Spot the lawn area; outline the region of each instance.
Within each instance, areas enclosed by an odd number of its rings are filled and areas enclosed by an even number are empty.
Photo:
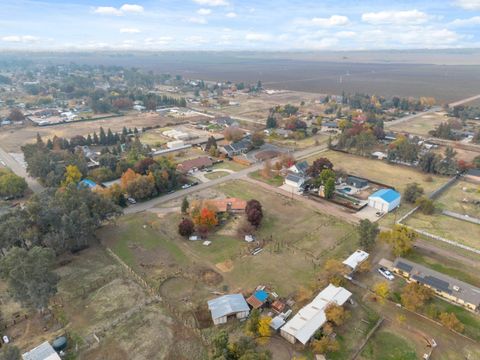
[[[447,210],[468,215],[473,217],[480,218],[480,206],[475,204],[474,201],[480,201],[480,188],[478,185],[464,181],[458,181],[440,196],[436,201],[436,206],[442,210]]]
[[[143,144],[145,144],[149,145],[153,147],[159,147],[165,144],[169,141],[170,141],[169,138],[162,135],[162,131],[163,132],[170,129],[168,128],[160,128],[156,129],[153,129],[143,133],[140,135],[140,139]]]
[[[328,135],[322,134],[317,133],[317,135],[308,137],[304,139],[299,140],[291,139],[285,139],[278,137],[273,137],[267,138],[267,142],[280,146],[289,147],[297,149],[302,149],[306,148],[325,143],[328,141]]]
[[[374,334],[365,347],[361,354],[360,359],[365,360],[414,360],[418,359],[415,349],[409,343],[408,339],[388,331],[380,330]]]
[[[250,173],[248,176],[256,180],[258,180],[266,183],[273,186],[278,187],[282,185],[284,181],[283,177],[279,175],[272,176],[272,177],[267,179],[261,175],[262,170],[257,170],[257,171]]]
[[[416,212],[405,221],[405,224],[414,228],[426,231],[432,234],[440,236],[447,239],[452,240],[471,247],[474,248],[480,249],[480,225],[443,215],[438,210],[432,215],[426,215],[418,211]]]
[[[239,171],[244,169],[248,167],[244,165],[239,163],[232,160],[225,159],[223,162],[219,163],[213,165],[212,169],[226,169],[234,171]]]
[[[447,121],[448,117],[444,116],[445,112],[436,112],[418,116],[408,121],[402,122],[398,124],[388,127],[388,123],[386,124],[389,129],[390,130],[402,132],[406,132],[418,135],[425,136],[429,136],[429,131],[434,129],[441,123]]]
[[[215,171],[217,172],[205,173],[205,177],[211,180],[212,180],[224,177],[229,175],[229,173],[224,171]]]

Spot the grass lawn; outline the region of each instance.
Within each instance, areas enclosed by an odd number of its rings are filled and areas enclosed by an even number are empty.
[[[447,210],[468,215],[473,217],[480,218],[480,205],[475,205],[474,201],[480,201],[480,190],[479,186],[465,181],[458,181],[436,200],[436,206],[442,210]]]
[[[405,221],[405,224],[417,229],[423,230],[435,235],[464,244],[473,248],[480,249],[480,225],[464,221],[444,215],[442,215],[438,210],[432,215],[425,215],[418,211],[416,212]]]
[[[291,139],[283,139],[279,137],[273,137],[267,138],[267,142],[269,142],[276,145],[290,147],[297,149],[302,149],[328,142],[328,135],[318,133],[314,136],[310,136],[304,139],[299,140]]]
[[[170,128],[162,128],[160,129],[155,129],[145,132],[140,135],[140,139],[142,143],[149,145],[153,147],[158,147],[163,145],[170,141],[169,138],[166,137],[162,135],[162,132],[167,130]]]
[[[234,171],[239,171],[244,169],[248,167],[244,165],[236,162],[232,160],[232,161],[226,159],[221,163],[214,164],[212,168],[215,169],[226,169]]]
[[[248,176],[256,180],[258,180],[266,183],[273,186],[278,187],[282,185],[284,181],[283,177],[279,175],[272,176],[272,177],[267,179],[262,176],[261,174],[262,170],[257,170],[257,171],[250,173]]]
[[[374,334],[365,347],[361,354],[361,360],[414,360],[418,359],[414,348],[410,345],[408,340],[396,334],[386,331],[380,330]]]
[[[205,173],[205,177],[211,180],[212,180],[224,177],[229,175],[229,173],[224,171],[215,171],[217,172]]]
[[[389,127],[389,130],[404,132],[425,136],[429,136],[429,131],[434,129],[443,122],[446,122],[448,118],[444,116],[444,112],[437,112],[433,113],[430,113],[423,115],[418,116],[408,121],[403,122]],[[388,128],[388,122],[387,125]]]

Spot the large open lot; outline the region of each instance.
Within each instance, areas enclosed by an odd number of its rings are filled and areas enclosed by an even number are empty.
[[[446,117],[444,112],[436,112],[422,115],[416,117],[407,121],[401,122],[389,127],[389,129],[394,131],[403,132],[423,136],[429,136],[429,131],[434,129],[441,123],[447,121],[448,118]]]
[[[450,188],[435,201],[436,209],[434,215],[427,215],[417,212],[406,220],[406,224],[410,226],[466,245],[475,248],[480,249],[480,225],[470,222],[458,219],[442,214],[442,210],[447,210],[477,218],[480,218],[480,206],[474,202],[480,201],[480,196],[477,185],[463,181],[459,181]]]
[[[51,126],[28,126],[16,129],[0,131],[0,145],[8,152],[20,152],[20,146],[30,142],[35,141],[37,132],[45,139],[51,138],[54,136],[70,138],[76,135],[85,135],[92,134],[95,130],[98,135],[100,127],[102,126],[105,130],[109,128],[113,131],[121,131],[123,127],[132,128],[136,127],[140,129],[144,127],[160,126],[163,127],[169,124],[185,121],[181,119],[176,120],[168,117],[164,117],[154,113],[143,113],[133,112],[126,115],[104,119],[71,123],[67,123]]]

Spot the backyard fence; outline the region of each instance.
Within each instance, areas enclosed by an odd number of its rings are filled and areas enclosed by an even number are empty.
[[[461,220],[469,222],[480,225],[480,219],[466,215],[461,214],[454,212],[446,210],[444,210],[443,209],[442,214],[448,216]]]

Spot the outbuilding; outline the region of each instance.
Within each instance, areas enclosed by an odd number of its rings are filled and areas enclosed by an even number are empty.
[[[378,210],[385,213],[392,211],[400,205],[401,195],[396,191],[392,189],[381,189],[369,196],[368,201],[369,206]]]
[[[250,309],[242,294],[229,294],[208,301],[208,307],[211,313],[212,319],[215,325],[223,324],[227,322],[228,317],[235,317],[238,319],[242,319],[248,317]]]
[[[352,272],[355,271],[358,266],[369,258],[369,254],[362,250],[358,249],[345,260],[344,259],[343,264],[347,266]]]
[[[45,342],[36,347],[29,351],[23,354],[22,355],[22,359],[25,360],[61,360],[60,356],[57,353],[47,340]]]
[[[348,176],[346,182],[348,185],[353,186],[358,189],[362,189],[368,186],[368,180],[361,178],[353,176]]]

